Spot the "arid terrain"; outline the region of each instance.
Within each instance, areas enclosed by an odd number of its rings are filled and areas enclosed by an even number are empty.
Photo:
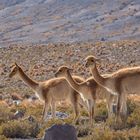
[[[17,92],[20,94],[30,89],[18,78],[11,79],[7,76],[10,72],[10,65],[11,67],[15,61],[23,68],[23,70],[35,80],[41,81],[49,79],[53,77],[58,67],[62,65],[66,65],[74,69],[73,74],[82,76],[87,79],[90,75],[87,69],[84,68],[84,58],[91,54],[101,59],[101,64],[100,62],[99,69],[101,74],[110,73],[121,68],[135,66],[140,66],[140,41],[129,41],[127,40],[125,41],[103,42],[91,43],[63,44],[36,45],[32,46],[20,45],[16,46],[16,45],[0,49],[0,75],[1,73],[0,89],[2,94],[5,94],[5,96],[9,96],[7,92]]]
[[[6,137],[19,138],[42,138],[44,134],[44,130],[53,124],[58,123],[64,123],[64,122],[72,124],[72,108],[67,105],[58,105],[57,111],[70,115],[69,117],[63,120],[63,119],[58,118],[55,120],[50,119],[49,122],[42,124],[41,118],[43,105],[36,97],[33,91],[25,84],[21,81],[19,77],[9,78],[9,74],[11,70],[11,67],[15,61],[21,66],[25,73],[35,80],[39,81],[43,81],[54,77],[54,74],[59,66],[66,65],[74,69],[73,74],[82,76],[87,79],[91,74],[84,66],[84,58],[88,55],[93,54],[100,59],[100,64],[97,65],[101,74],[110,73],[117,70],[121,68],[127,67],[138,66],[140,65],[140,41],[133,41],[125,40],[123,41],[104,42],[88,43],[80,43],[66,44],[62,43],[58,44],[38,45],[12,45],[0,49],[0,102],[1,106],[0,123],[1,123],[0,132],[1,139],[6,139]],[[97,106],[95,118],[95,123],[93,128],[89,127],[87,121],[83,121],[88,115],[86,109],[81,109],[81,124],[74,126],[77,128],[78,136],[79,140],[102,140],[102,138],[105,140],[113,140],[111,139],[119,140],[119,138],[125,139],[127,140],[129,137],[133,139],[140,139],[140,122],[139,118],[140,112],[140,96],[130,96],[128,103],[128,110],[129,116],[127,121],[127,125],[124,129],[120,126],[116,128],[110,119],[106,122],[105,122],[107,115],[107,110],[104,102],[102,100]],[[27,118],[31,115],[35,119],[31,124],[29,119]],[[22,115],[17,117],[16,113]],[[24,131],[26,128],[27,132]]]
[[[90,77],[91,73],[89,71],[84,65],[84,59],[89,55],[94,55],[101,60],[97,64],[100,74],[104,74],[111,73],[121,68],[140,66],[140,0],[0,0],[0,140],[19,140],[23,139],[30,140],[43,140],[45,130],[52,126],[54,124],[71,124],[76,128],[77,132],[78,140],[140,140],[140,96],[136,95],[129,96],[127,101],[128,115],[125,126],[114,122],[115,118],[107,119],[108,116],[104,95],[97,96],[97,103],[92,128],[89,124],[88,111],[84,108],[80,108],[80,120],[78,125],[73,122],[73,112],[72,108],[68,102],[57,103],[57,107],[56,118],[52,120],[50,110],[48,114],[49,118],[47,122],[42,121],[43,102],[38,99],[33,91],[18,77],[8,78],[13,65],[16,62],[31,79],[38,81],[44,81],[53,78],[59,66],[65,65],[73,69],[72,74],[81,76],[86,79]]]
[[[43,44],[55,42],[56,43],[61,42],[70,43],[74,42],[101,41],[106,41],[128,39],[135,39],[139,40],[140,34],[140,0],[78,0],[18,0],[0,0],[0,47],[5,46],[9,44],[19,44],[23,43],[30,44],[38,44],[43,43]]]

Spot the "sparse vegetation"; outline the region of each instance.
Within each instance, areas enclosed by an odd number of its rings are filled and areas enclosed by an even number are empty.
[[[92,129],[89,125],[88,120],[84,119],[83,117],[87,118],[86,117],[86,113],[83,113],[84,116],[80,119],[80,124],[76,125],[75,126],[77,130],[79,140],[129,140],[127,139],[138,140],[140,137],[140,109],[139,102],[136,103],[132,100],[128,100],[129,116],[127,122],[127,126],[124,128],[120,130],[116,130],[111,126],[110,126],[108,122],[109,121],[105,122],[103,116],[107,115],[106,103],[102,102],[97,105],[95,121],[96,119],[98,120],[94,122]],[[17,109],[22,109],[25,107],[19,106],[21,107],[13,106],[9,108],[3,107],[1,108],[1,112],[8,112],[4,114],[6,115],[1,116],[1,120],[0,131],[0,138],[6,140],[7,137],[14,138],[27,138],[36,137],[40,138],[45,135],[44,134],[45,130],[50,127],[54,124],[62,124],[66,123],[73,124],[73,115],[70,115],[70,117],[66,119],[49,119],[48,122],[44,123],[42,122],[41,117],[42,116],[41,112],[42,106],[37,104],[36,103],[36,107],[31,107],[26,110],[25,117],[18,120],[14,120],[4,121],[8,116],[9,118],[9,111],[11,115],[11,112]],[[34,122],[30,122],[28,119],[24,119],[31,114],[34,118]],[[72,108],[71,110],[67,105],[64,112],[70,113],[71,113]],[[58,110],[63,112],[64,111],[64,107],[58,106]],[[82,108],[81,112],[85,112]],[[100,120],[97,119],[100,118]],[[68,108],[68,112],[67,111]]]
[[[0,129],[1,132],[0,133],[6,137],[11,138],[25,138],[36,137],[39,132],[39,127],[37,123],[35,123],[31,122],[31,123],[27,120],[22,121],[20,120],[21,121],[17,120],[13,120],[15,121],[10,121],[6,123],[1,124]]]
[[[13,118],[13,114],[10,110],[9,108],[2,106],[0,108],[0,125],[3,123],[5,123]]]
[[[27,73],[34,79],[38,81],[43,81],[52,77],[54,77],[54,73],[59,66],[63,64],[67,64],[71,66],[74,70],[74,74],[80,74],[85,77],[90,77],[87,71],[81,64],[81,60],[90,54],[95,54],[100,57],[103,58],[99,69],[101,73],[105,73],[112,72],[120,68],[128,66],[135,66],[140,64],[138,59],[140,42],[134,41],[122,41],[116,42],[108,42],[104,43],[98,42],[94,44],[92,43],[66,44],[49,45],[31,46],[17,46],[5,48],[0,49],[0,90],[0,94],[2,98],[0,102],[0,140],[7,140],[6,136],[7,137],[16,137],[29,138],[34,137],[41,138],[44,134],[45,129],[56,123],[66,123],[73,124],[73,113],[72,108],[68,105],[57,106],[57,111],[65,112],[71,115],[66,119],[51,119],[47,122],[42,122],[42,115],[43,105],[37,100],[31,101],[29,98],[33,97],[33,92],[24,83],[19,80],[15,79],[9,79],[8,75],[10,72],[10,66],[15,60],[19,64],[21,64]],[[78,135],[78,140],[140,140],[140,98],[136,97],[128,100],[127,106],[128,106],[128,115],[127,123],[125,127],[116,129],[113,124],[115,119],[110,120],[106,120],[107,116],[107,111],[105,102],[100,102],[96,107],[96,113],[94,124],[92,128],[88,125],[88,113],[83,107],[80,111],[81,115],[79,124],[75,125]],[[24,99],[18,105],[13,103],[11,96],[15,93]],[[17,110],[25,112],[24,117],[17,120],[14,119],[14,115]],[[35,120],[35,122],[31,123],[26,118],[31,115]],[[27,60],[32,60],[30,62]],[[24,96],[27,95],[27,98]]]

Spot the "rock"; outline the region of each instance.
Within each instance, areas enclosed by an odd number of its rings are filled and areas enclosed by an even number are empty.
[[[67,113],[56,111],[56,117],[59,119],[63,119],[68,118],[69,115]],[[52,115],[50,111],[48,114],[48,118],[52,118]]]
[[[25,99],[28,99],[32,97],[30,96],[32,95],[26,94],[22,97]]]
[[[13,104],[14,104],[18,106],[21,102],[21,100],[13,100]]]
[[[101,40],[102,41],[106,41],[106,39],[102,37]]]
[[[34,101],[39,99],[35,96],[32,96],[31,99]]]
[[[28,121],[33,122],[35,122],[35,118],[34,117],[30,115],[28,118]]]
[[[16,111],[14,115],[14,119],[18,119],[23,117],[24,116],[24,112],[22,111]]]
[[[54,125],[50,128],[46,130],[44,140],[77,140],[76,131],[76,130],[72,125],[66,124],[62,125],[60,124],[58,125]]]
[[[30,116],[29,116],[23,119],[26,120],[27,120],[32,123],[37,121],[35,119],[31,114]]]

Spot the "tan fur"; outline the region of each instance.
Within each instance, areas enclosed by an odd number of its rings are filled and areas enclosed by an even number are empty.
[[[58,77],[65,76],[69,83],[71,87],[75,89],[81,96],[85,102],[87,102],[89,114],[90,116],[90,122],[92,125],[92,122],[94,114],[94,106],[96,102],[96,97],[98,96],[99,98],[98,94],[100,93],[100,95],[105,93],[108,98],[106,99],[109,99],[108,95],[109,96],[110,94],[102,87],[98,85],[95,81],[93,77],[88,78],[88,79],[81,83],[76,83],[76,81],[74,81],[74,80],[71,76],[70,72],[71,68],[70,70],[69,68],[65,66],[61,66],[56,73],[56,77]],[[109,110],[110,108],[111,110],[111,104],[107,104]],[[111,112],[110,110],[109,113]]]
[[[96,67],[96,59],[95,61],[94,56],[88,56],[90,57],[86,58],[86,66],[90,68],[91,71],[93,76],[98,84],[99,84],[108,90],[110,93],[118,95],[117,113],[117,116],[121,115],[123,117],[121,118],[126,118],[127,113],[126,98],[127,94],[134,94],[132,93],[140,94],[140,67],[127,68],[121,69],[111,74],[109,77],[105,78],[100,75]]]
[[[79,101],[82,105],[83,103],[83,101],[80,96],[75,90],[71,88],[65,78],[55,78],[42,82],[38,82],[34,81],[27,76],[20,67],[16,64],[15,65],[12,71],[9,76],[12,77],[17,74],[21,77],[20,78],[34,90],[36,94],[41,100],[45,101],[45,103],[43,111],[43,119],[46,119],[49,106],[51,106],[52,114],[53,117],[55,117],[55,102],[57,101],[66,100],[70,100],[71,103],[74,109],[75,115],[75,120],[78,119],[79,110],[78,109],[78,103]],[[77,76],[73,76],[74,79],[78,82],[82,82],[84,81],[83,78]]]

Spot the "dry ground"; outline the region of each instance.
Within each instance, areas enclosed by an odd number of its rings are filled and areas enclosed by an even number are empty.
[[[23,45],[19,46],[15,45],[0,49],[0,99],[1,97],[0,106],[0,129],[1,139],[6,139],[5,136],[13,137],[19,137],[23,136],[25,138],[32,137],[36,137],[40,138],[44,135],[44,130],[50,126],[55,123],[68,123],[72,124],[72,109],[68,107],[64,108],[61,106],[57,108],[58,111],[65,112],[70,114],[70,118],[63,120],[55,119],[57,120],[51,120],[43,125],[41,121],[42,111],[42,105],[38,100],[33,103],[28,102],[24,97],[31,96],[35,96],[31,89],[26,86],[18,77],[11,79],[8,76],[10,72],[10,67],[12,63],[16,61],[30,77],[38,81],[46,80],[54,77],[54,73],[60,65],[66,64],[73,68],[74,68],[74,74],[84,76],[82,77],[88,78],[90,74],[87,69],[84,68],[83,63],[85,57],[90,54],[94,54],[101,59],[101,63],[98,67],[101,73],[110,73],[121,68],[131,66],[136,66],[140,65],[140,41],[132,41],[124,40],[126,41],[104,42],[88,43],[66,44],[56,44],[27,46]],[[131,100],[133,100],[128,102],[129,116],[127,121],[127,125],[124,129],[121,126],[117,127],[113,125],[112,120],[104,121],[107,116],[107,111],[104,103],[102,102],[98,105],[95,120],[94,127],[90,128],[85,120],[81,118],[81,124],[76,126],[79,140],[122,140],[126,139],[139,140],[140,138],[140,120],[139,116],[140,114],[140,110],[139,97],[133,96]],[[25,112],[25,116],[19,120],[13,120],[12,116],[17,110],[21,110]],[[24,99],[19,105],[13,105],[13,95],[18,95],[19,97]],[[31,115],[35,118],[35,122],[30,124],[27,120],[22,120],[28,116]],[[81,114],[84,118],[88,115],[86,110],[81,109]],[[23,123],[19,127],[19,122]],[[27,132],[25,130],[31,130]]]

